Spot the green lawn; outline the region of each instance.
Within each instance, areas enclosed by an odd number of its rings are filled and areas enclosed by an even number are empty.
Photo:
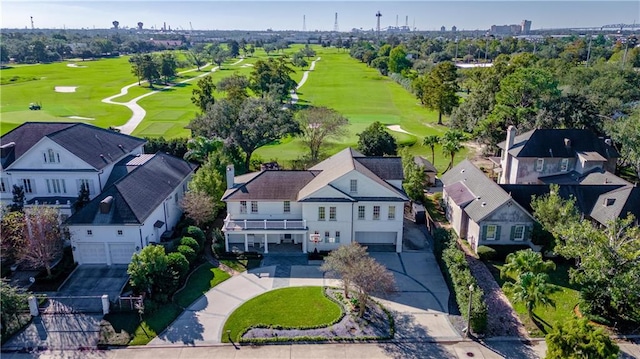
[[[265,325],[275,325],[300,328],[305,327],[318,326],[331,323],[340,317],[342,310],[339,305],[333,302],[324,296],[322,287],[309,286],[311,287],[295,287],[279,289],[267,292],[246,302],[233,312],[224,325],[223,333],[230,329],[232,338],[237,342],[242,332],[249,327],[260,324]],[[223,342],[228,342],[227,334],[222,336]]]
[[[249,259],[220,259],[219,262],[229,267],[238,272],[243,272],[260,266],[261,260],[262,259],[253,258]]]
[[[538,317],[537,320],[542,324],[544,331],[548,332],[556,323],[564,322],[575,316],[573,311],[579,300],[579,292],[576,287],[570,283],[568,273],[571,265],[565,262],[556,263],[556,269],[549,272],[550,283],[559,287],[559,291],[551,295],[556,304],[556,308],[548,307],[539,307],[534,310],[534,314]],[[533,337],[542,337],[545,335],[529,318],[524,305],[517,303],[513,303],[512,298],[509,298],[524,325]],[[502,286],[506,280],[499,277],[499,272],[502,267],[503,263],[499,262],[491,262],[489,266],[497,281]]]
[[[175,294],[173,302],[163,305],[153,313],[143,317],[142,323],[140,323],[136,312],[125,312],[108,314],[105,318],[111,325],[116,333],[123,332],[129,333],[131,339],[127,344],[134,345],[145,345],[170,325],[183,311],[183,309],[191,304],[210,289],[231,277],[229,274],[207,263],[201,266],[193,272],[184,289]]]

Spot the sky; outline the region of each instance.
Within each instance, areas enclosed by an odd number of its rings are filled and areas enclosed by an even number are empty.
[[[443,26],[449,29],[455,25],[458,29],[485,30],[494,25],[518,24],[525,19],[533,21],[531,29],[575,27],[599,27],[609,24],[628,23],[640,23],[640,1],[617,1],[613,0],[589,1],[481,1],[477,0],[457,1],[365,1],[343,0],[315,1],[299,0],[295,1],[245,0],[227,1],[205,0],[195,1],[161,0],[128,1],[120,0],[85,0],[63,1],[1,0],[0,5],[0,28],[20,28],[31,27],[30,19],[32,15],[35,28],[110,28],[114,20],[119,21],[121,27],[135,27],[138,22],[143,22],[145,28],[161,28],[164,22],[173,29],[190,29],[190,24],[194,29],[211,30],[302,30],[304,16],[307,30],[329,31],[334,29],[335,13],[338,13],[338,30],[347,32],[353,28],[372,29],[376,27],[376,11],[382,12],[381,27],[396,26],[396,16],[399,26],[404,25],[408,15],[408,26],[423,30],[436,30]]]

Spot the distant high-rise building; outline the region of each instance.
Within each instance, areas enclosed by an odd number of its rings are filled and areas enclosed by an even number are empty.
[[[440,30],[441,32],[445,32],[446,31],[446,27],[445,26],[441,26]]]
[[[529,20],[523,20],[521,24],[521,33],[526,35],[530,33],[531,25],[532,22]]]
[[[455,25],[453,26],[452,26],[451,30],[452,32],[456,32],[457,31],[457,27]]]

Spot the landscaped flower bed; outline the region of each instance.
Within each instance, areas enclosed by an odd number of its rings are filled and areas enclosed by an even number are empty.
[[[329,299],[340,305],[343,313],[334,323],[313,328],[286,328],[275,325],[268,326],[264,325],[256,325],[245,331],[240,340],[241,343],[284,342],[291,341],[328,341],[351,340],[380,340],[393,338],[394,333],[393,316],[378,303],[371,301],[362,318],[357,318],[358,307],[345,298],[341,289],[331,288],[325,288],[324,293]]]

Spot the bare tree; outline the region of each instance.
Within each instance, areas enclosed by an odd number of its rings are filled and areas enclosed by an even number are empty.
[[[311,161],[317,161],[319,157],[321,149],[326,140],[330,138],[338,138],[346,134],[346,128],[349,122],[346,118],[336,111],[325,107],[312,107],[303,110],[298,113],[298,120],[302,133],[302,141],[310,148]]]
[[[354,268],[358,260],[367,256],[366,248],[357,243],[353,243],[346,246],[342,246],[332,252],[326,257],[324,262],[320,268],[320,270],[341,279],[343,283],[345,297],[349,299],[349,288],[351,284],[352,273],[354,272]]]
[[[371,295],[387,295],[396,291],[395,279],[392,273],[386,267],[379,263],[373,258],[367,255],[357,260],[353,266],[350,275],[350,279],[357,291],[356,293],[359,305],[359,309],[358,318],[363,316]]]
[[[181,203],[183,209],[187,216],[195,221],[197,226],[200,227],[205,224],[214,220],[217,213],[217,209],[215,205],[218,202],[205,193],[189,191],[185,195]]]
[[[63,242],[60,229],[59,214],[55,208],[46,206],[34,206],[25,212],[25,227],[26,225],[24,246],[19,249],[18,258],[34,268],[46,268],[48,276],[51,276],[51,265],[62,253]]]

